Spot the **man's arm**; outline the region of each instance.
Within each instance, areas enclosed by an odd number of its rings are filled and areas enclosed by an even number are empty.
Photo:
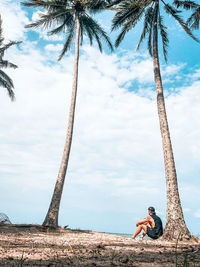
[[[149,217],[146,218],[141,220],[136,223],[136,226],[140,226],[138,225],[149,223],[150,221]]]

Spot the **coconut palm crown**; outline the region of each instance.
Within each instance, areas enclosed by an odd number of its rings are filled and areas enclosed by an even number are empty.
[[[5,88],[6,89],[11,100],[14,100],[15,96],[13,91],[14,87],[12,79],[1,69],[6,68],[12,68],[16,69],[17,67],[18,66],[8,61],[3,59],[6,51],[7,50],[12,46],[20,43],[22,42],[12,41],[11,41],[6,44],[2,43],[4,42],[4,39],[2,33],[3,32],[2,27],[2,20],[0,15],[0,86]]]
[[[181,204],[179,194],[176,170],[172,146],[167,118],[160,67],[158,39],[158,34],[160,34],[165,61],[167,61],[167,51],[169,40],[168,38],[167,27],[164,23],[163,15],[163,11],[175,19],[188,35],[196,41],[198,41],[196,37],[194,36],[181,16],[181,11],[177,9],[174,5],[167,3],[163,0],[115,0],[110,5],[116,12],[113,21],[112,30],[121,29],[120,33],[116,39],[115,46],[118,47],[124,38],[127,32],[128,32],[135,27],[137,23],[143,19],[143,27],[137,47],[139,49],[143,41],[147,38],[147,45],[149,53],[153,57],[154,76],[156,91],[158,115],[159,119],[163,150],[166,180],[167,202],[167,211],[166,222],[163,237],[165,239],[171,240],[179,238],[180,239],[189,239],[191,235],[186,225],[184,218]]]
[[[113,50],[113,48],[110,40],[106,33],[100,25],[92,18],[91,14],[96,13],[103,11],[106,6],[110,1],[88,0],[49,0],[51,1],[43,0],[27,0],[27,2],[22,2],[23,5],[29,7],[35,7],[42,8],[47,11],[45,14],[41,13],[39,20],[26,26],[28,28],[34,28],[41,27],[44,29],[48,29],[54,27],[56,27],[48,32],[49,35],[53,35],[61,33],[61,32],[66,34],[65,41],[62,51],[59,57],[59,61],[63,57],[66,52],[70,49],[73,43],[76,31],[77,24],[75,19],[77,18],[80,24],[80,44],[82,45],[85,34],[89,39],[91,45],[93,44],[93,40],[96,40],[100,51],[102,52],[102,40],[108,45],[111,50]]]
[[[75,109],[77,93],[78,77],[79,50],[79,46],[82,45],[84,37],[88,36],[91,46],[95,39],[101,52],[102,52],[102,40],[106,43],[111,50],[113,50],[111,42],[105,31],[102,28],[92,17],[92,15],[104,10],[106,6],[110,1],[94,0],[40,0],[28,0],[22,4],[29,7],[43,8],[46,12],[40,14],[40,19],[33,23],[25,26],[29,28],[41,27],[45,29],[50,29],[49,35],[64,33],[65,37],[65,42],[59,58],[59,61],[71,47],[74,42],[75,44],[74,73],[73,79],[71,103],[70,107],[68,125],[66,140],[62,159],[54,191],[48,211],[42,226],[57,228],[58,224],[58,217],[61,198],[66,174],[68,165],[71,147],[75,114]]]
[[[154,23],[157,23],[159,30],[162,42],[163,52],[165,60],[167,62],[167,49],[169,41],[167,32],[167,28],[164,22],[163,16],[161,13],[163,7],[164,11],[169,15],[173,17],[189,36],[198,41],[196,37],[192,34],[186,23],[180,15],[181,11],[175,8],[174,6],[164,2],[163,0],[133,0],[125,1],[121,0],[117,0],[110,4],[113,6],[116,5],[117,7],[117,11],[114,17],[113,22],[112,31],[122,27],[122,30],[115,42],[115,46],[118,47],[124,38],[127,32],[134,28],[139,21],[144,17],[143,29],[138,43],[137,50],[140,48],[141,44],[146,37],[147,41],[149,54],[152,56],[153,52],[153,27]],[[190,2],[189,0],[185,2]]]

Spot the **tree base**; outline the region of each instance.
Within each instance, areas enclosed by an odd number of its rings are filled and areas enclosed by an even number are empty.
[[[172,222],[167,222],[166,224],[162,238],[162,240],[173,241],[171,240],[182,241],[186,241],[190,240],[192,236],[191,235],[187,227],[186,226],[185,222],[179,223],[178,223],[174,221],[170,221]]]
[[[47,219],[46,217],[42,225],[43,227],[47,227],[53,229],[57,229],[58,227],[58,225],[57,220],[47,217]]]

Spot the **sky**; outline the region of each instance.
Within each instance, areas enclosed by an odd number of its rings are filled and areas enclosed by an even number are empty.
[[[92,48],[86,40],[81,48],[78,91],[73,140],[68,170],[64,188],[59,216],[59,225],[74,228],[120,233],[133,233],[136,221],[147,216],[147,209],[150,205],[155,207],[159,216],[165,221],[166,206],[165,179],[161,139],[156,104],[152,62],[144,44],[139,52],[135,51],[141,28],[139,24],[134,31],[130,31],[121,46],[112,53],[107,49],[101,54],[95,44]],[[67,53],[61,61],[57,61],[64,39],[63,35],[49,38],[46,31],[25,29],[25,25],[38,18],[38,11],[22,7],[19,0],[0,0],[0,11],[3,21],[3,34],[6,41],[11,40],[24,41],[20,46],[11,48],[4,56],[19,67],[15,70],[5,70],[14,81],[16,100],[11,102],[4,88],[0,88],[0,211],[8,215],[12,223],[28,223],[41,224],[47,212],[60,165],[66,133],[73,75],[73,49]],[[161,66],[168,119],[176,164],[180,196],[186,222],[192,234],[199,235],[200,219],[200,184],[199,180],[200,166],[199,162],[200,156],[200,60],[199,56],[200,46],[188,37],[174,21],[166,17],[170,40],[167,65],[161,55]],[[117,33],[110,34],[110,27],[113,14],[108,12],[95,18],[106,28],[114,43]],[[194,33],[200,37],[198,30]]]

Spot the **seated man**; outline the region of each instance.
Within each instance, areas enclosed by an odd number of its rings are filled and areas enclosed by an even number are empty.
[[[132,236],[133,240],[143,229],[143,234],[141,235],[141,239],[142,238],[147,234],[150,238],[155,239],[159,238],[163,233],[162,221],[161,220],[156,214],[155,209],[154,207],[150,207],[149,206],[148,211],[149,216],[146,218],[137,222],[136,224],[137,228],[135,232]]]

